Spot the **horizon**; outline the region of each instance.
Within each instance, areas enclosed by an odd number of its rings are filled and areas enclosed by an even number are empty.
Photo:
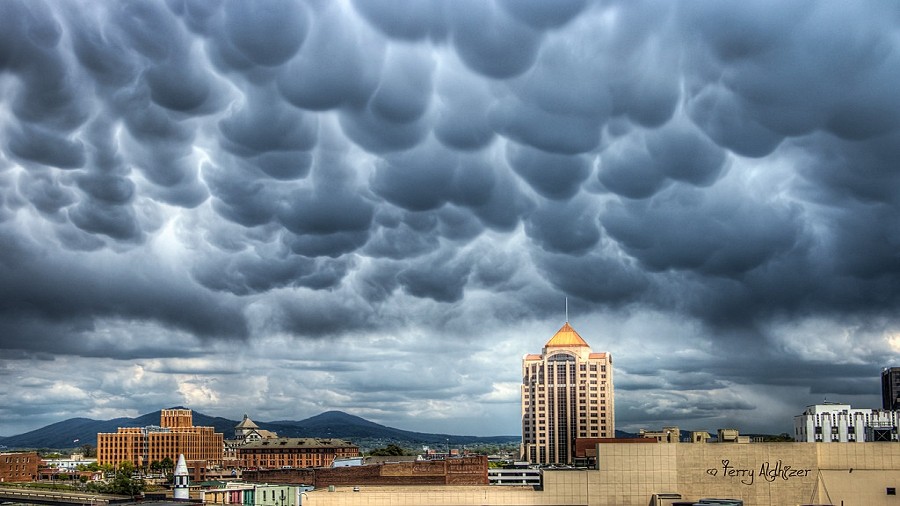
[[[283,422],[300,422],[330,413],[338,413],[365,420],[380,426],[414,433],[486,438],[497,437],[521,437],[521,434],[493,434],[485,435],[444,433],[440,432],[414,430],[384,425],[346,411],[338,410],[328,410],[300,419],[285,419],[268,421],[256,419],[250,415],[251,420],[258,424],[277,424]],[[240,418],[233,419],[226,416],[212,415],[183,406],[178,405],[159,409],[134,416],[120,417],[105,420],[82,417],[72,417],[56,421],[21,433],[10,435],[0,434],[0,438],[6,438],[17,437],[27,433],[40,430],[55,424],[61,423],[71,420],[86,419],[98,422],[110,421],[118,418],[135,419],[155,414],[165,409],[189,409],[194,414],[198,413],[204,417],[215,418],[220,418],[238,423],[243,419],[243,413]],[[686,432],[704,430],[711,433],[715,433],[717,429],[725,428],[727,427],[718,427],[714,429],[706,428],[684,428],[679,426],[679,431]],[[756,435],[756,434],[779,435],[783,433],[757,433],[751,432],[746,434]],[[642,427],[649,430],[660,430],[663,426],[655,427]],[[615,431],[631,434],[637,434],[637,432],[624,431],[617,429]],[[841,404],[843,403],[827,401],[820,404]],[[741,431],[742,435],[746,433]]]
[[[0,431],[19,435],[76,412],[97,420],[139,415],[161,405],[189,405],[217,416],[238,405],[264,419],[291,419],[306,413],[341,409],[391,427],[472,434],[520,434],[521,357],[540,348],[567,319],[594,351],[612,354],[617,429],[736,426],[749,433],[790,433],[794,416],[820,399],[835,398],[857,407],[880,405],[879,370],[900,363],[900,90],[900,21],[891,2],[810,3],[758,1],[440,0],[426,3],[367,0],[238,2],[5,0],[0,5],[0,373]]]

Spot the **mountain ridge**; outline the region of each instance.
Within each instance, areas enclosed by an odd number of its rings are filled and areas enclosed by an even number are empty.
[[[359,440],[400,441],[417,444],[444,444],[449,440],[456,444],[489,443],[507,443],[520,440],[520,436],[470,436],[449,434],[416,432],[385,426],[342,411],[330,410],[302,420],[254,421],[261,429],[273,431],[280,437],[311,437],[348,439],[359,445]],[[51,424],[44,427],[13,436],[0,436],[0,446],[5,446],[9,449],[26,449],[35,448],[66,449],[88,444],[96,446],[98,433],[116,432],[119,427],[142,427],[160,424],[161,409],[132,418],[122,417],[106,420],[97,420],[81,417],[72,418]],[[228,440],[234,437],[234,427],[240,422],[221,417],[214,417],[192,410],[194,426],[211,426]]]

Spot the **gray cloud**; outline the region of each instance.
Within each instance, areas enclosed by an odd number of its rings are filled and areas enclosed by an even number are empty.
[[[900,126],[898,19],[892,4],[875,0],[848,5],[812,2],[507,1],[272,1],[261,4],[175,0],[103,5],[12,0],[0,3],[0,374],[65,402],[66,411],[112,416],[182,403],[236,417],[249,398],[296,398],[303,410],[345,409],[425,431],[482,432],[484,416],[496,419],[490,433],[517,433],[518,361],[523,353],[536,352],[559,325],[565,297],[589,327],[577,327],[590,343],[617,356],[620,425],[737,423],[760,415],[754,430],[786,431],[792,415],[826,394],[871,404],[878,368],[900,359],[897,335]],[[17,427],[53,421],[62,411],[11,388],[0,405],[22,407]],[[202,360],[233,358],[235,345],[246,351],[246,386]],[[74,372],[89,360],[103,362],[101,382]],[[404,366],[379,381],[367,382],[382,360]],[[258,404],[252,406],[275,420],[306,416]],[[278,359],[277,377],[253,376],[259,365]],[[144,380],[168,393],[135,394]],[[378,394],[378,404],[361,399],[360,390]],[[758,363],[743,359],[746,348],[760,353]],[[451,374],[429,367],[438,355]],[[464,400],[472,409],[468,416],[452,408]],[[327,356],[314,362],[293,352]]]

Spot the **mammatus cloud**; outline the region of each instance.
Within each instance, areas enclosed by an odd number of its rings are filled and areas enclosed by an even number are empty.
[[[900,22],[891,3],[723,2],[466,1],[214,2],[175,0],[101,4],[9,0],[0,5],[0,374],[19,387],[0,394],[0,410],[14,432],[74,415],[136,414],[179,403],[227,416],[255,410],[257,419],[301,418],[323,409],[341,409],[422,431],[517,433],[518,359],[538,350],[560,325],[564,297],[571,301],[573,323],[593,346],[617,356],[619,428],[675,422],[709,429],[731,422],[749,430],[787,431],[793,414],[829,393],[860,404],[876,404],[878,369],[900,359],[895,316],[900,297],[898,182],[900,154],[900,48],[895,35]],[[297,410],[281,411],[265,399],[296,399]]]

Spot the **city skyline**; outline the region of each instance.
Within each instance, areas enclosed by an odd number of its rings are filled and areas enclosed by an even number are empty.
[[[627,431],[671,425],[703,431],[735,426],[743,432],[790,433],[793,416],[826,399],[863,407],[880,406],[880,369],[900,364],[900,70],[900,23],[893,2],[462,0],[429,2],[373,0],[238,2],[179,0],[123,2],[8,0],[0,3],[0,379],[0,436],[18,434],[75,416],[109,420],[181,405],[218,417],[249,412],[261,420],[301,419],[334,409],[409,431],[511,436],[520,432],[521,359],[544,344],[567,318],[592,347],[615,356],[616,428]]]

